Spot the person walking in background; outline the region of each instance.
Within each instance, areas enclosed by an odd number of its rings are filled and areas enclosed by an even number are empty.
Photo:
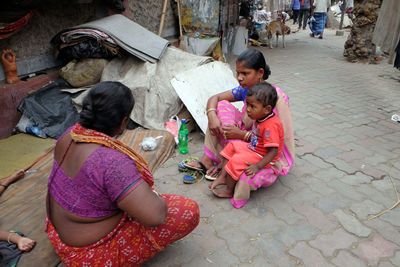
[[[307,23],[307,21],[310,15],[311,9],[312,0],[301,0],[300,7],[299,18],[299,25],[298,29],[304,28],[302,29],[305,30]]]
[[[311,12],[311,16],[313,16],[315,20],[310,24],[310,28],[312,32],[310,35],[311,37],[315,37],[319,35],[318,39],[323,39],[323,32],[325,27],[327,16],[327,12],[328,12],[331,5],[331,0],[314,0],[314,1]]]
[[[292,6],[290,6],[293,12],[293,24],[296,24],[297,20],[299,16],[300,8],[300,0],[292,0],[291,5]]]

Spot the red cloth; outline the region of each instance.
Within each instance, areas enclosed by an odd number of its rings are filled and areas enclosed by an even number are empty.
[[[30,10],[26,15],[14,22],[10,23],[9,24],[0,26],[0,39],[6,38],[10,36],[18,30],[25,26],[29,21],[33,14],[39,15],[38,11],[34,10]]]
[[[165,223],[157,227],[146,227],[140,224],[136,221],[129,220],[125,213],[116,228],[104,238],[95,243],[85,247],[71,247],[62,242],[55,228],[49,219],[46,220],[47,230],[47,234],[56,252],[60,257],[65,267],[91,266],[89,267],[112,266],[139,266],[167,247],[167,245],[180,239],[187,235],[197,227],[200,216],[198,204],[193,200],[177,195],[161,195],[165,200],[168,207],[168,214]]]
[[[249,162],[254,164],[259,162],[263,157],[248,148],[248,143],[241,141],[237,141],[228,144],[220,153],[224,158],[228,159],[228,163],[225,165],[225,169],[232,178],[237,181],[241,175],[248,166],[245,162]],[[270,167],[269,163],[266,167]]]

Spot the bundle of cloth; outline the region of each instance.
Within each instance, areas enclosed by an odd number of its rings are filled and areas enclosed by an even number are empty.
[[[161,58],[165,51],[166,47],[170,44],[169,41],[164,39],[122,15],[117,14],[69,28],[63,30],[53,37],[52,42],[58,50],[58,57],[62,59],[67,56],[66,61],[79,58],[109,58],[118,55],[123,51],[135,56],[143,61],[155,63]]]
[[[76,29],[64,32],[60,34],[58,40],[53,40],[59,44],[56,47],[56,57],[64,61],[69,61],[74,59],[89,58],[103,58],[110,59],[116,56],[120,56],[120,48],[116,42],[107,34],[101,31],[95,29],[85,28]]]

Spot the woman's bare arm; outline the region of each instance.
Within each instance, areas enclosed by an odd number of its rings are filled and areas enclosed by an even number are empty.
[[[136,219],[140,223],[145,226],[150,227],[161,225],[165,220],[167,216],[167,206],[163,198],[161,198],[158,194],[154,192],[146,182],[143,182],[139,185],[123,199],[118,202],[118,207],[124,211],[128,213],[128,215]]]

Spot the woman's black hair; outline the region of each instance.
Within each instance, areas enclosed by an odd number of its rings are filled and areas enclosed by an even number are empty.
[[[134,105],[134,98],[129,88],[121,83],[120,82],[106,81],[97,84],[91,88],[83,100],[79,122],[83,127],[95,130],[111,136],[115,135],[122,123],[124,118],[129,117]]]
[[[278,97],[277,94],[276,89],[270,84],[264,81],[253,86],[248,90],[246,96],[256,96],[257,100],[261,102],[263,105],[265,107],[269,105],[274,109],[276,105]]]
[[[267,80],[271,72],[270,68],[266,63],[265,59],[263,55],[260,51],[253,49],[249,49],[247,50],[246,50],[240,54],[237,60],[237,62],[243,62],[245,67],[248,68],[253,69],[257,71],[260,69],[264,69],[263,80]]]

